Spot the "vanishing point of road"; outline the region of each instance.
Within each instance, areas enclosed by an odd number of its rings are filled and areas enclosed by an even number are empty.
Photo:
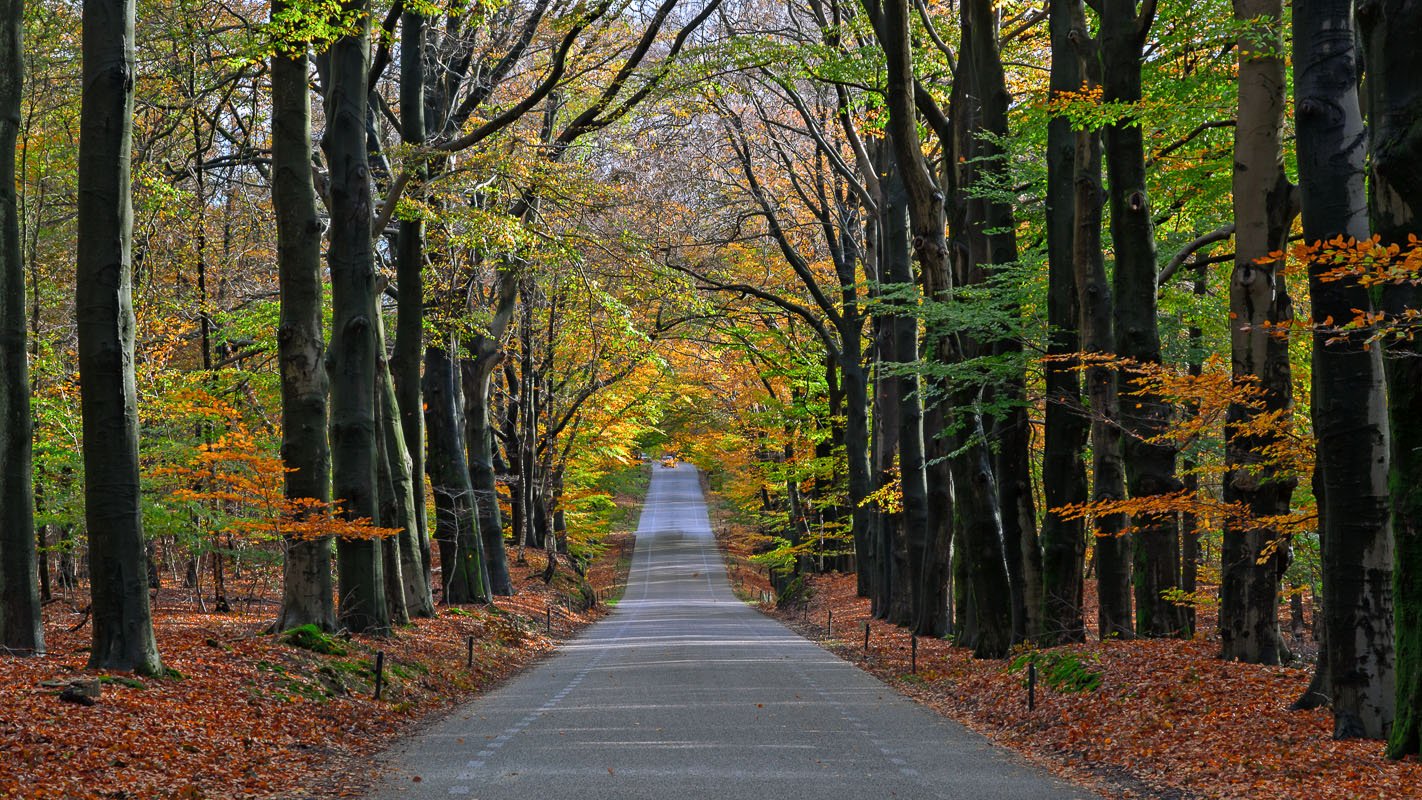
[[[480,800],[807,800],[909,798],[988,800],[1089,797],[1087,793],[1049,776],[958,725],[908,701],[887,686],[743,604],[732,593],[710,527],[696,469],[683,464],[672,469],[656,468],[641,518],[627,590],[616,610],[534,669],[465,706],[384,756],[385,782],[373,797],[383,800],[465,797]]]

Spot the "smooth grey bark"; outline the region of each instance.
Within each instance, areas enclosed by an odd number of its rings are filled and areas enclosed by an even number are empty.
[[[1389,424],[1392,537],[1377,529],[1330,541],[1328,555],[1339,568],[1334,591],[1325,597],[1330,616],[1352,617],[1357,627],[1336,633],[1330,625],[1328,642],[1337,736],[1390,736],[1389,755],[1417,753],[1422,742],[1422,572],[1422,350],[1411,332],[1387,341],[1384,354]],[[1369,155],[1368,203],[1372,231],[1383,245],[1397,245],[1410,256],[1415,238],[1422,235],[1422,101],[1418,92],[1422,55],[1416,40],[1422,28],[1422,3],[1415,0],[1364,0],[1355,8],[1366,70],[1365,82]],[[1384,285],[1380,306],[1391,320],[1407,326],[1406,315],[1422,310],[1422,291],[1409,280]]]
[[[488,599],[481,567],[483,544],[475,511],[475,493],[470,481],[470,472],[465,456],[461,426],[461,382],[458,378],[453,359],[454,346],[452,341],[448,348],[431,345],[425,351],[424,388],[428,455],[427,462],[435,503],[435,540],[439,549],[441,568],[442,601],[445,605],[470,603]]]
[[[370,24],[367,0],[346,0],[341,10],[359,18],[355,31],[341,37],[329,49],[330,74],[326,102],[327,127],[322,142],[329,168],[330,226],[328,261],[332,287],[333,327],[326,367],[331,381],[331,436],[334,496],[346,516],[380,522],[377,483],[378,437],[376,408],[377,328],[377,290],[371,239],[372,217],[372,191],[366,139],[367,83],[370,60]],[[342,538],[337,541],[339,621],[352,632],[383,634],[391,627],[379,540]]]
[[[423,219],[400,220],[397,241],[397,307],[394,351],[389,364],[394,385],[403,437],[411,463],[412,487],[416,527],[412,538],[417,545],[423,573],[423,598],[412,611],[416,616],[433,615],[432,600],[428,603],[432,578],[429,530],[426,518],[424,449],[424,417],[420,375],[423,351],[424,304],[423,270],[425,256]],[[425,108],[426,104],[427,52],[424,15],[407,10],[401,16],[400,97],[402,139],[407,146],[423,147],[426,137]],[[415,181],[422,182],[430,172],[422,162],[413,171]]]
[[[896,401],[893,418],[897,420],[896,438],[902,510],[892,529],[892,538],[885,543],[893,586],[886,612],[889,622],[914,626],[925,577],[935,571],[934,562],[942,559],[928,547],[934,531],[929,519],[921,377],[913,367],[919,356],[919,325],[915,309],[918,294],[910,259],[910,239],[907,190],[902,178],[902,168],[896,164],[885,181],[884,223],[885,251],[882,288],[890,293],[886,314],[893,360],[884,364],[891,375],[881,375],[880,380],[892,380],[891,393]]]
[[[399,533],[392,538],[400,574],[397,582],[392,582],[387,574],[387,586],[399,586],[406,619],[411,617],[430,618],[435,615],[431,588],[425,577],[427,570],[422,553],[419,515],[416,506],[412,460],[404,436],[400,416],[401,410],[387,360],[380,358],[377,367],[377,411],[379,422],[379,465],[381,500],[381,516],[385,527],[399,527]],[[384,353],[383,326],[378,350]],[[386,594],[393,599],[396,593],[391,589]]]
[[[35,500],[33,486],[32,430],[28,363],[26,294],[16,191],[16,144],[20,125],[23,82],[23,0],[0,1],[0,650],[13,655],[43,654],[45,650],[36,567]]]
[[[503,523],[498,497],[494,436],[489,405],[489,396],[493,371],[504,357],[486,337],[476,337],[474,358],[463,360],[462,376],[466,406],[464,425],[468,454],[468,467],[483,550],[489,589],[496,596],[511,596],[514,592],[504,544]]]
[[[425,224],[423,219],[401,219],[395,259],[395,278],[398,282],[395,309],[395,351],[389,362],[395,385],[395,397],[400,405],[400,424],[409,453],[418,533],[415,537],[424,574],[425,597],[432,593],[432,559],[429,550],[429,522],[425,517],[425,428],[424,399],[419,392],[419,366],[424,355],[425,295],[424,278],[425,250]],[[400,19],[400,115],[401,137],[407,145],[425,146],[425,97],[428,78],[428,49],[424,15],[405,10]],[[422,162],[414,170],[414,180],[422,182],[429,177],[428,163]],[[434,604],[419,609],[416,615],[434,614]]]
[[[138,417],[134,367],[134,327],[131,249],[132,213],[130,160],[132,143],[134,8],[132,0],[86,0],[82,13],[82,93],[80,129],[76,295],[84,446],[86,524],[89,536],[93,642],[88,666],[157,675],[163,670],[153,633],[147,583],[138,465]]]
[[[1046,220],[1048,270],[1047,320],[1049,328],[1044,378],[1046,400],[1043,439],[1042,488],[1046,507],[1041,524],[1042,570],[1042,611],[1039,641],[1045,645],[1085,641],[1083,611],[1086,539],[1085,521],[1065,519],[1053,509],[1085,503],[1089,494],[1083,453],[1090,425],[1081,412],[1081,387],[1077,370],[1063,359],[1080,349],[1078,306],[1073,265],[1075,220],[1076,136],[1067,117],[1057,115],[1048,121],[1046,163],[1047,167]],[[1080,0],[1049,0],[1049,19],[1052,59],[1049,86],[1053,93],[1079,91],[1082,81],[1081,62],[1071,39],[1073,17],[1081,15]]]
[[[1293,188],[1284,170],[1282,140],[1286,86],[1282,30],[1283,0],[1234,0],[1235,21],[1244,26],[1238,41],[1238,113],[1235,127],[1233,193],[1236,239],[1234,267],[1230,284],[1230,312],[1232,379],[1236,388],[1256,387],[1262,392],[1255,402],[1231,402],[1225,425],[1227,474],[1224,483],[1224,502],[1245,505],[1255,519],[1287,514],[1296,479],[1271,464],[1269,453],[1285,435],[1293,404],[1287,323],[1293,318],[1292,303],[1281,269],[1283,262],[1259,263],[1284,250],[1293,214]],[[1223,659],[1276,665],[1288,657],[1278,624],[1278,602],[1283,574],[1290,560],[1290,544],[1282,531],[1248,523],[1227,522],[1223,531],[1219,626]],[[1285,414],[1264,433],[1245,429],[1263,414]]]
[[[298,52],[277,52],[271,59],[272,108],[272,193],[275,215],[281,314],[277,334],[282,396],[282,460],[291,471],[285,477],[285,497],[289,500],[311,499],[324,506],[330,502],[331,467],[328,434],[328,390],[322,310],[321,226],[311,164],[311,112],[305,47]],[[282,603],[275,626],[279,631],[310,624],[329,631],[335,628],[330,536],[311,540],[296,537],[285,542]],[[278,17],[287,6],[275,1],[271,14]]]

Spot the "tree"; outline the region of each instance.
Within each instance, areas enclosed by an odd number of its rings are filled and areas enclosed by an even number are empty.
[[[1233,201],[1235,213],[1236,246],[1230,288],[1232,371],[1236,384],[1255,386],[1262,394],[1257,403],[1232,405],[1226,424],[1228,469],[1224,488],[1224,501],[1247,505],[1255,519],[1268,519],[1288,512],[1296,478],[1280,471],[1269,455],[1285,435],[1293,410],[1288,331],[1293,306],[1276,253],[1283,253],[1296,205],[1294,188],[1284,172],[1282,138],[1286,86],[1281,21],[1283,3],[1272,0],[1234,0],[1235,18],[1244,28],[1239,40],[1238,119],[1235,128]],[[1267,527],[1240,528],[1227,524],[1223,538],[1220,625],[1223,658],[1275,665],[1287,658],[1278,625],[1278,596],[1291,551],[1284,532]]]
[[[1382,354],[1366,329],[1341,334],[1330,327],[1374,306],[1367,290],[1356,278],[1328,279],[1334,265],[1331,258],[1321,257],[1309,263],[1310,297],[1316,322],[1313,415],[1317,440],[1323,572],[1325,635],[1317,671],[1326,679],[1331,674],[1346,676],[1339,682],[1327,681],[1325,692],[1334,708],[1336,736],[1381,735],[1391,718],[1387,639],[1391,637],[1387,585],[1374,577],[1376,569],[1387,570],[1392,533],[1387,480],[1389,438]],[[1295,92],[1301,210],[1305,240],[1318,243],[1368,239],[1368,225],[1364,167],[1368,141],[1358,97],[1359,61],[1351,3],[1344,0],[1307,0],[1296,4],[1294,16]]]
[[[134,372],[134,334],[131,247],[132,213],[130,160],[133,134],[134,6],[131,0],[89,0],[83,7],[83,92],[80,132],[76,290],[85,480],[85,514],[89,536],[93,629],[93,644],[89,661],[92,668],[129,670],[155,676],[163,670],[152,629],[139,486],[137,399]]]
[[[366,0],[348,0],[340,6],[353,28],[331,46],[326,106],[327,126],[322,142],[329,168],[330,224],[328,260],[332,286],[333,327],[327,365],[331,386],[331,430],[333,495],[347,516],[380,521],[377,476],[377,441],[376,380],[378,336],[377,288],[372,247],[372,190],[366,142],[370,56],[370,24]],[[381,634],[390,627],[380,541],[342,538],[337,540],[339,619],[351,631]]]
[[[322,317],[321,232],[311,161],[311,115],[306,43],[290,43],[278,48],[271,58],[272,110],[272,191],[278,246],[277,257],[281,294],[281,316],[277,336],[282,379],[282,456],[287,467],[286,496],[289,500],[310,499],[326,505],[330,502],[330,448],[328,438],[328,390]],[[325,630],[335,629],[330,539],[293,538],[287,542],[283,570],[283,596],[276,627],[280,631],[312,623]],[[272,15],[275,20],[292,11],[284,2],[273,2]]]
[[[1355,627],[1337,632],[1330,626],[1328,644],[1333,695],[1346,701],[1335,713],[1337,735],[1378,738],[1391,732],[1389,754],[1396,757],[1422,748],[1422,485],[1422,359],[1422,350],[1410,333],[1387,343],[1385,354],[1390,443],[1390,486],[1393,528],[1375,527],[1362,531],[1369,535],[1328,541],[1326,555],[1339,566],[1335,592],[1326,599],[1342,624],[1350,617]],[[1369,214],[1379,246],[1410,250],[1405,259],[1415,259],[1422,230],[1422,184],[1418,178],[1422,155],[1415,79],[1422,60],[1414,40],[1422,25],[1422,3],[1410,0],[1359,3],[1356,11],[1367,78],[1365,83],[1369,149]],[[1403,320],[1422,309],[1422,292],[1411,279],[1385,283],[1380,308],[1391,320]],[[1392,609],[1396,609],[1396,653],[1393,649]],[[1380,466],[1375,460],[1367,474],[1372,477]]]
[[[16,194],[17,181],[15,152],[21,119],[23,78],[23,0],[10,0],[0,6],[0,648],[15,654],[42,654],[45,650],[36,571],[30,387],[25,282]]]
[[[1096,361],[1115,351],[1116,345],[1112,322],[1113,292],[1107,277],[1102,242],[1102,217],[1105,195],[1102,179],[1101,134],[1090,127],[1077,131],[1074,151],[1075,185],[1073,208],[1073,261],[1082,351]],[[1125,474],[1122,459],[1118,374],[1105,364],[1088,362],[1085,371],[1086,392],[1091,408],[1090,438],[1092,449],[1092,501],[1099,504],[1119,501],[1125,498]],[[1131,613],[1129,539],[1122,513],[1096,514],[1093,533],[1098,603],[1098,635],[1130,638],[1134,633]],[[1074,7],[1076,48],[1082,53],[1084,87],[1089,90],[1099,89],[1099,45],[1086,34],[1084,7]]]
[[[1075,244],[1076,135],[1066,114],[1056,114],[1048,121],[1046,215],[1048,262],[1048,361],[1044,364],[1046,400],[1042,470],[1043,493],[1046,506],[1041,528],[1043,575],[1041,640],[1045,645],[1084,641],[1083,592],[1086,534],[1082,520],[1068,521],[1052,509],[1086,501],[1088,489],[1083,454],[1089,426],[1080,412],[1081,392],[1079,374],[1065,359],[1079,350],[1078,301],[1073,269]],[[1079,2],[1052,0],[1048,9],[1051,44],[1050,90],[1058,99],[1063,93],[1076,92],[1082,85],[1081,59],[1072,40],[1073,18],[1085,18]]]
[[[1116,354],[1146,365],[1162,362],[1157,310],[1157,271],[1153,216],[1147,188],[1143,130],[1128,110],[1104,129],[1104,158],[1109,185],[1108,198],[1111,238],[1115,256],[1113,326]],[[1167,423],[1170,410],[1151,390],[1138,370],[1127,369],[1120,379],[1120,422],[1126,433],[1123,450],[1127,487],[1132,498],[1155,497],[1179,490],[1173,447],[1156,439]],[[1169,589],[1178,588],[1178,540],[1174,514],[1142,513],[1133,520],[1136,633],[1146,636],[1174,636],[1185,628],[1179,609],[1166,596]],[[1142,101],[1142,51],[1157,13],[1155,0],[1145,0],[1138,7],[1136,0],[1101,0],[1099,37],[1102,102],[1130,107]]]
[[[918,126],[907,0],[887,0],[876,28],[887,61],[886,92],[889,117],[887,125],[897,167],[902,173],[909,200],[908,207],[914,253],[921,266],[925,298],[951,301],[954,282],[946,234],[945,193],[925,162]],[[959,528],[973,601],[973,647],[978,657],[999,657],[1007,652],[1012,639],[1011,594],[996,506],[996,490],[980,424],[974,425],[971,407],[954,409],[968,417],[968,424],[959,423],[961,452],[952,458],[952,482],[957,492],[954,512]],[[942,609],[933,600],[938,577],[934,564],[944,557],[943,546],[927,531],[908,540],[915,602],[915,628],[924,633],[943,630]],[[953,334],[929,333],[937,339],[935,355],[946,363],[961,361],[964,355]]]

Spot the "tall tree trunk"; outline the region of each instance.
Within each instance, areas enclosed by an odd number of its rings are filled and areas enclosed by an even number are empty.
[[[1285,72],[1281,23],[1283,0],[1233,0],[1236,23],[1245,26],[1239,40],[1238,115],[1235,131],[1233,197],[1236,227],[1235,263],[1230,286],[1232,380],[1237,390],[1254,387],[1261,391],[1256,402],[1233,402],[1227,413],[1225,502],[1245,505],[1255,520],[1287,514],[1296,479],[1269,462],[1270,454],[1286,436],[1293,406],[1287,332],[1293,309],[1279,261],[1268,262],[1271,253],[1283,251],[1293,215],[1293,188],[1284,171],[1281,135],[1284,118]],[[1282,531],[1249,523],[1226,523],[1222,542],[1220,631],[1223,659],[1276,665],[1288,656],[1278,625],[1279,584],[1290,559],[1290,545]],[[1271,417],[1267,433],[1250,429],[1264,413]]]
[[[1073,263],[1076,294],[1079,303],[1081,350],[1097,358],[1109,357],[1116,349],[1113,327],[1113,295],[1107,276],[1102,245],[1102,218],[1104,198],[1100,133],[1089,129],[1076,132],[1074,157],[1075,169]],[[1090,431],[1093,482],[1091,496],[1093,503],[1117,502],[1125,497],[1125,475],[1122,455],[1117,376],[1115,370],[1099,363],[1089,363],[1084,375],[1091,416]],[[1129,540],[1122,513],[1097,514],[1093,520],[1094,556],[1098,602],[1098,635],[1102,638],[1131,638],[1134,634],[1130,586]],[[1075,45],[1083,49],[1084,76],[1092,88],[1099,85],[1099,59],[1079,34]],[[1073,5],[1074,29],[1084,34],[1086,22],[1081,4]]]
[[[138,462],[138,420],[134,365],[134,318],[132,300],[130,159],[132,139],[134,8],[131,0],[89,0],[83,7],[83,93],[81,114],[76,297],[84,442],[85,496],[93,617],[93,643],[89,663],[92,668],[128,670],[156,676],[162,669],[152,629],[146,574]]]
[[[1042,627],[1042,557],[1031,481],[1030,428],[1028,419],[1022,342],[1007,331],[991,344],[991,355],[1008,364],[1012,372],[990,389],[993,402],[1000,409],[983,421],[996,450],[992,465],[997,485],[997,502],[1003,547],[1008,556],[1009,573],[1013,576],[1014,639],[1036,638]],[[959,186],[964,191],[1011,184],[1009,156],[1003,144],[1010,134],[1008,116],[1010,102],[998,39],[997,12],[989,1],[969,0],[963,4],[963,45],[960,63],[971,61],[965,70],[972,79],[979,114],[969,143],[974,180],[985,187]],[[984,260],[980,267],[986,280],[1018,262],[1015,215],[1011,203],[990,195],[974,200],[973,234],[982,238]],[[1015,304],[1005,310],[1013,316],[1021,315]]]
[[[475,514],[475,495],[464,450],[461,426],[460,384],[452,356],[455,349],[452,342],[449,349],[430,345],[425,354],[424,390],[428,453],[427,465],[434,494],[436,521],[434,537],[439,549],[441,568],[442,602],[446,604],[461,604],[487,599],[480,562],[482,556],[479,523]]]
[[[914,250],[922,269],[925,293],[934,299],[948,300],[952,284],[946,229],[944,192],[924,161],[917,126],[907,0],[887,0],[879,33],[887,61],[888,132],[909,199],[908,205]],[[968,559],[978,628],[974,649],[978,657],[999,657],[1006,654],[1011,642],[1011,590],[1004,560],[991,467],[982,439],[975,439],[953,463],[956,517],[961,523],[965,555]],[[947,555],[927,552],[934,544],[925,537],[910,537],[910,551],[915,558],[919,581],[931,574],[932,560]],[[961,360],[962,350],[948,337],[939,336],[938,349],[952,360]],[[983,435],[977,424],[962,432],[970,438]],[[935,620],[934,615],[920,619],[920,630]],[[900,457],[907,473],[909,458]],[[940,616],[945,610],[928,610]]]
[[[330,503],[330,452],[328,438],[328,398],[322,308],[321,230],[311,165],[311,113],[305,49],[295,52],[277,52],[271,60],[273,177],[272,188],[276,225],[281,317],[277,333],[282,395],[282,460],[290,470],[285,477],[285,497],[290,500],[312,499],[323,505]],[[330,537],[314,539],[294,538],[285,541],[282,603],[275,626],[278,631],[309,624],[328,631],[335,628]],[[276,1],[272,8],[273,18],[281,16],[287,6]]]
[[[1078,309],[1073,263],[1076,137],[1066,116],[1055,116],[1048,122],[1046,217],[1048,260],[1048,356],[1056,359],[1045,362],[1045,408],[1042,480],[1046,509],[1040,530],[1043,562],[1042,619],[1039,641],[1045,645],[1084,641],[1083,593],[1086,535],[1083,520],[1066,520],[1052,509],[1087,502],[1088,490],[1083,454],[1089,427],[1080,411],[1081,389],[1077,371],[1060,359],[1080,349]],[[1049,19],[1052,54],[1050,88],[1054,94],[1079,91],[1082,81],[1081,63],[1071,40],[1072,20],[1085,12],[1075,11],[1081,0],[1050,0]]]
[[[474,358],[463,362],[462,377],[466,404],[465,434],[467,442],[469,467],[490,590],[494,596],[511,596],[514,591],[508,568],[501,511],[498,500],[497,471],[495,465],[494,431],[489,408],[489,397],[493,372],[503,359],[503,354],[487,339],[480,337],[474,342]],[[520,527],[516,520],[514,527],[516,534]]]
[[[902,179],[902,168],[896,164],[885,183],[885,245],[888,249],[884,265],[884,287],[892,294],[888,314],[894,360],[887,368],[895,372],[897,433],[902,509],[894,540],[888,543],[892,561],[907,568],[893,570],[894,582],[889,621],[901,624],[913,624],[924,580],[936,570],[931,562],[938,558],[929,545],[934,537],[929,517],[922,401],[920,378],[910,367],[918,360],[918,321],[915,309],[916,288],[906,246],[909,242],[906,188]],[[900,609],[901,615],[893,614],[895,608]]]
[[[45,649],[36,572],[36,538],[32,462],[32,431],[28,362],[26,296],[16,192],[16,165],[15,150],[21,118],[21,94],[23,87],[23,0],[5,0],[0,5],[0,648],[14,655],[43,654]]]
[[[1114,282],[1114,335],[1117,354],[1141,365],[1161,364],[1157,311],[1157,267],[1153,225],[1145,181],[1145,155],[1142,127],[1130,118],[1107,126],[1104,132],[1105,159],[1109,184],[1109,214],[1115,259]],[[1123,448],[1127,485],[1131,498],[1147,498],[1177,491],[1181,486],[1175,475],[1175,449],[1155,440],[1167,427],[1171,410],[1137,370],[1127,368],[1121,377],[1119,392],[1130,400],[1120,403],[1120,420],[1127,433]],[[1178,588],[1178,533],[1174,513],[1142,513],[1134,517],[1134,577],[1137,633],[1144,636],[1177,636],[1184,627],[1179,607],[1165,597],[1167,590]],[[1103,102],[1133,105],[1141,100],[1143,47],[1153,21],[1154,5],[1146,2],[1138,14],[1135,0],[1102,0],[1100,40]]]
[[[1197,512],[1190,510],[1180,514],[1181,550],[1181,568],[1180,585],[1183,592],[1192,596],[1197,590],[1200,560],[1201,526]],[[1203,374],[1203,361],[1205,356],[1204,333],[1200,322],[1194,321],[1188,329],[1190,352],[1187,374],[1198,380]],[[1198,500],[1200,489],[1196,455],[1186,455],[1183,467],[1184,475],[1182,482],[1187,497]],[[1197,254],[1192,291],[1201,304],[1208,293],[1207,268]],[[1185,626],[1182,636],[1193,636],[1197,626],[1197,605],[1192,602],[1181,607]],[[1186,404],[1185,413],[1188,419],[1198,419],[1201,409],[1198,400]]]
[[[410,450],[404,438],[399,406],[388,363],[382,358],[377,368],[378,414],[380,435],[381,515],[386,527],[399,527],[399,533],[392,537],[400,571],[399,583],[392,583],[387,575],[387,586],[399,585],[406,617],[430,618],[435,616],[431,588],[425,578],[426,568],[422,554],[419,516],[416,512],[415,483]],[[392,618],[397,618],[392,607]],[[393,598],[394,591],[386,594]]]
[[[359,20],[355,31],[341,37],[331,46],[329,87],[326,102],[327,127],[322,143],[330,170],[329,188],[331,220],[328,259],[332,287],[333,327],[327,368],[331,381],[331,434],[333,465],[333,493],[348,518],[367,518],[379,524],[377,480],[377,441],[376,386],[378,305],[372,246],[372,192],[366,142],[367,80],[370,58],[370,24],[367,0],[345,0],[341,9]],[[384,634],[389,628],[380,541],[339,538],[337,545],[340,623],[353,632]]]
[[[1422,742],[1422,348],[1410,333],[1388,343],[1384,360],[1391,439],[1391,499],[1395,541],[1395,584],[1388,572],[1394,564],[1394,543],[1381,528],[1330,541],[1328,552],[1338,565],[1348,565],[1349,573],[1325,598],[1329,615],[1350,615],[1358,626],[1335,636],[1331,625],[1327,632],[1337,734],[1376,737],[1392,731],[1389,754],[1417,753]],[[1366,83],[1370,153],[1369,209],[1373,233],[1385,244],[1415,250],[1416,237],[1422,236],[1422,107],[1417,94],[1422,59],[1416,38],[1422,29],[1422,3],[1417,0],[1367,0],[1356,7],[1367,73]],[[1422,289],[1406,281],[1384,286],[1381,309],[1394,321],[1422,309]],[[1389,606],[1396,607],[1396,675],[1392,674],[1393,655]],[[1344,657],[1353,661],[1348,669],[1341,669]],[[1394,680],[1397,686],[1396,707],[1392,701]],[[1403,715],[1394,725],[1394,712]]]
[[[424,254],[424,222],[419,217],[399,222],[397,262],[397,302],[396,337],[390,365],[403,439],[409,457],[415,528],[410,536],[416,546],[423,573],[423,590],[411,610],[415,616],[432,616],[430,543],[425,501],[424,416],[420,376],[423,352],[424,301],[423,280]],[[426,67],[425,16],[407,9],[401,16],[400,117],[402,138],[407,146],[422,147],[426,137],[425,105]],[[422,162],[415,169],[416,181],[423,182],[429,172]],[[411,575],[404,576],[407,587],[414,588]]]

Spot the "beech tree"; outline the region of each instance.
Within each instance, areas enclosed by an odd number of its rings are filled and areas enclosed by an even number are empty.
[[[1378,738],[1391,732],[1388,753],[1394,757],[1417,753],[1422,743],[1422,573],[1422,423],[1417,417],[1422,405],[1422,350],[1409,332],[1388,342],[1384,362],[1387,385],[1392,526],[1350,530],[1356,535],[1329,541],[1325,554],[1336,560],[1335,589],[1328,597],[1340,624],[1329,629],[1328,648],[1333,692],[1337,735]],[[1413,259],[1422,234],[1422,185],[1418,179],[1422,148],[1418,133],[1417,71],[1422,65],[1415,38],[1422,25],[1422,3],[1409,0],[1359,3],[1356,10],[1367,77],[1365,83],[1369,153],[1368,207],[1372,229],[1380,245],[1410,251],[1406,258]],[[1410,280],[1392,280],[1385,284],[1380,307],[1394,321],[1403,321],[1422,309],[1422,291]],[[1366,476],[1376,478],[1380,459],[1371,459]],[[1359,491],[1352,499],[1363,505],[1373,498]]]
[[[322,142],[329,167],[330,225],[328,260],[332,289],[332,332],[327,364],[331,385],[331,432],[333,495],[346,516],[379,521],[376,385],[378,334],[377,286],[372,248],[372,191],[366,137],[371,36],[367,2],[350,0],[340,7],[353,21],[353,29],[331,44],[326,108],[327,126]],[[380,541],[338,539],[339,619],[346,628],[358,632],[382,633],[391,627]]]
[[[282,457],[287,467],[286,496],[290,500],[310,499],[322,505],[330,504],[330,448],[327,436],[329,383],[326,373],[322,314],[321,235],[324,228],[319,218],[311,159],[312,139],[307,43],[284,43],[271,57],[272,111],[272,193],[278,245],[277,260],[281,288],[278,344],[282,378]],[[276,626],[279,631],[311,623],[325,630],[335,629],[330,538],[288,540],[283,565],[283,596]],[[291,11],[285,3],[273,2],[272,17],[278,20]]]
[[[132,301],[132,211],[130,162],[133,130],[134,10],[133,0],[90,0],[83,7],[83,91],[79,150],[78,231],[75,308],[78,321],[79,363],[84,440],[85,512],[89,541],[93,628],[93,644],[89,661],[92,668],[130,670],[154,676],[163,671],[152,629],[140,495],[138,453],[138,413],[134,369],[135,322]]]
[[[1041,525],[1043,573],[1041,642],[1050,644],[1084,641],[1086,634],[1082,611],[1085,571],[1086,533],[1083,519],[1067,520],[1054,509],[1086,502],[1088,487],[1083,455],[1090,424],[1080,412],[1081,398],[1080,374],[1065,360],[1082,349],[1078,318],[1079,297],[1075,281],[1076,189],[1078,178],[1077,135],[1066,115],[1058,114],[1049,119],[1046,146],[1047,185],[1045,198],[1048,282],[1047,311],[1048,334],[1047,355],[1051,358],[1044,365],[1043,493],[1046,507]],[[1057,97],[1082,87],[1081,59],[1073,39],[1073,20],[1085,18],[1079,2],[1052,0],[1048,7],[1051,51],[1050,91]]]
[[[15,149],[21,120],[23,79],[23,0],[11,0],[0,7],[0,648],[15,654],[43,654],[45,649],[36,572],[31,412],[25,276],[16,195]]]
[[[1226,426],[1229,469],[1224,486],[1224,501],[1245,504],[1256,519],[1264,520],[1288,513],[1295,478],[1270,461],[1270,452],[1284,436],[1291,421],[1292,393],[1288,332],[1293,308],[1278,254],[1283,253],[1296,205],[1295,191],[1285,172],[1281,140],[1284,120],[1285,72],[1281,24],[1282,3],[1271,0],[1236,0],[1235,19],[1245,26],[1239,40],[1239,109],[1234,146],[1235,265],[1230,285],[1230,306],[1233,379],[1238,386],[1259,390],[1258,402],[1232,404]],[[1267,526],[1243,530],[1227,522],[1223,537],[1220,624],[1223,658],[1276,665],[1286,659],[1278,624],[1278,599],[1291,548],[1283,532]]]

